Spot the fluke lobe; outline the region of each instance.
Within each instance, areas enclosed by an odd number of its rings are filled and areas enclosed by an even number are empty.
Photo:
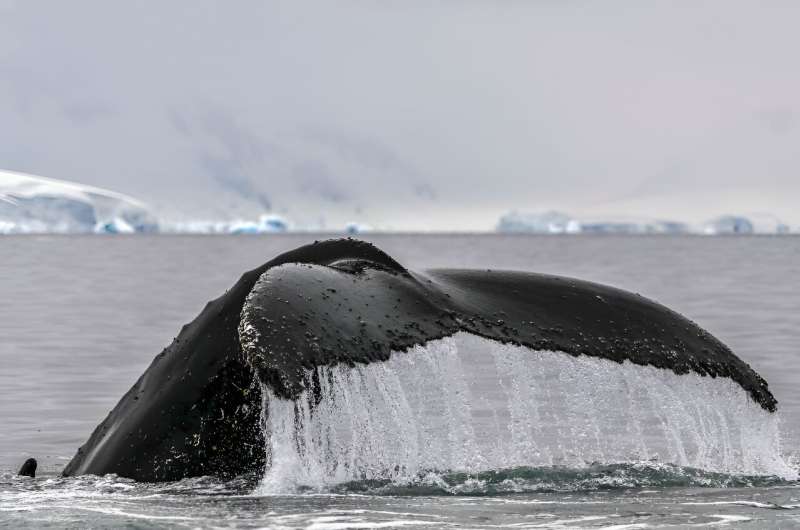
[[[265,441],[260,425],[262,383],[279,397],[296,398],[303,390],[318,391],[311,368],[323,365],[381,362],[416,345],[464,331],[499,341],[576,356],[584,355],[661,368],[680,374],[692,372],[711,377],[728,377],[740,385],[765,411],[773,412],[777,405],[764,380],[718,340],[686,318],[651,300],[611,287],[568,278],[524,272],[446,269],[411,272],[373,245],[352,239],[317,242],[288,252],[247,273],[224,295],[210,303],[155,360],[84,444],[62,473],[69,475],[112,473],[142,481],[164,481],[209,474],[225,478],[264,471]]]

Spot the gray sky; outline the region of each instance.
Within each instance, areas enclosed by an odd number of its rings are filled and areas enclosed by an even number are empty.
[[[554,208],[580,215],[617,215],[674,218],[695,222],[723,213],[771,212],[796,225],[800,223],[800,68],[800,3],[792,1],[582,2],[272,2],[0,0],[0,167],[111,188],[151,202],[162,215],[174,218],[245,218],[269,209],[302,224],[337,226],[352,220],[391,228],[488,229],[505,211]]]

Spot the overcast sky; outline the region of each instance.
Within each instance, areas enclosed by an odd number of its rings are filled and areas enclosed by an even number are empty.
[[[83,182],[135,195],[170,218],[228,218],[252,216],[269,209],[301,224],[335,227],[352,220],[391,228],[491,229],[504,211],[557,209],[576,214],[663,217],[697,222],[722,213],[769,212],[800,225],[800,1],[624,2],[385,2],[149,1],[145,2],[0,0],[0,168]]]

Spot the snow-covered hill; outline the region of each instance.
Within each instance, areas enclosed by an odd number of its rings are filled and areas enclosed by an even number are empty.
[[[0,170],[0,233],[119,233],[152,232],[158,230],[158,223],[146,205],[135,199],[115,192],[76,183],[8,171]]]

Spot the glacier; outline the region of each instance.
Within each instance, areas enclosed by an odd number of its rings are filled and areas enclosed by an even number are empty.
[[[131,197],[115,192],[82,184],[10,171],[0,170],[0,233],[141,233],[158,231],[158,221],[145,204]]]

